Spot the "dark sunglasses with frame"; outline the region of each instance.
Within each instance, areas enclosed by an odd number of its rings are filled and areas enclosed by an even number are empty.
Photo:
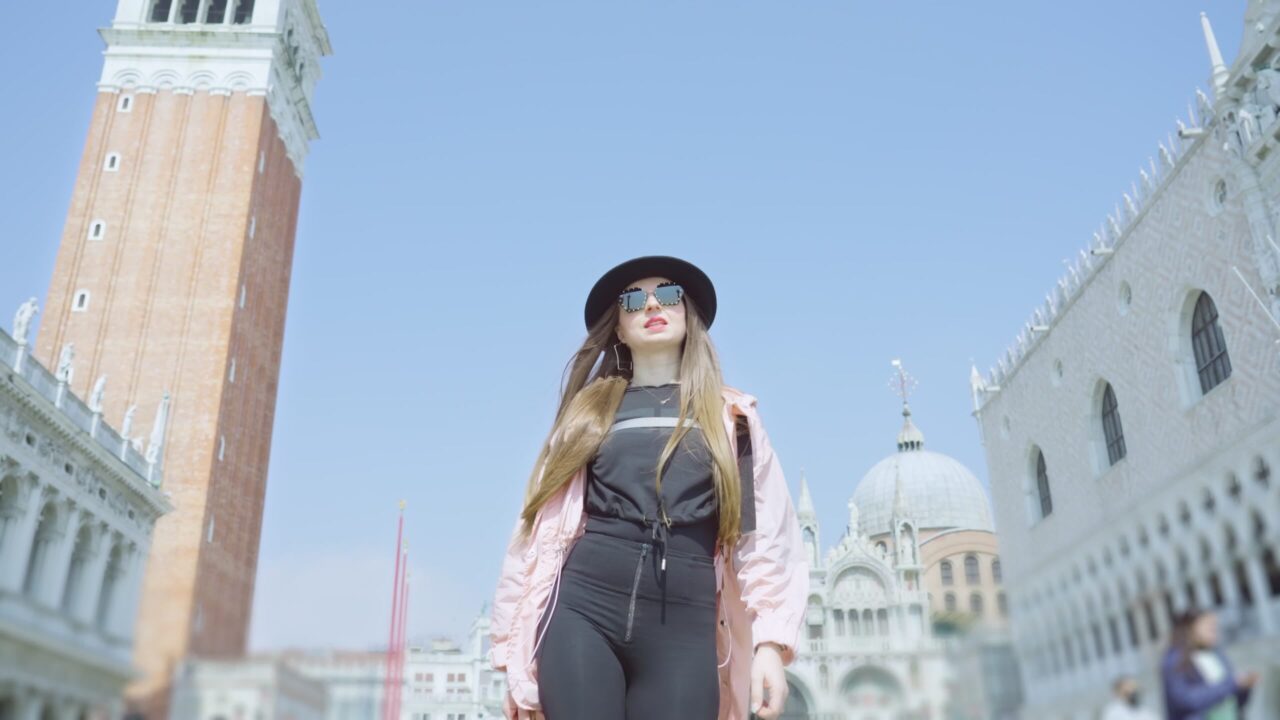
[[[625,312],[630,313],[642,310],[646,305],[649,293],[638,287],[631,287],[619,294],[619,304]],[[656,285],[653,293],[659,304],[665,306],[670,306],[678,304],[684,296],[684,290],[681,285],[671,282]]]

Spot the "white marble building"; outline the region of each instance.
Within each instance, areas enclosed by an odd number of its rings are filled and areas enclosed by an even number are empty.
[[[171,706],[171,718],[187,720],[327,720],[328,693],[324,683],[308,677],[277,657],[257,656],[248,658],[221,660],[186,658],[175,671]]]
[[[1216,608],[1224,623],[1228,653],[1237,665],[1264,673],[1249,717],[1280,718],[1280,477],[1280,324],[1280,231],[1280,1],[1253,0],[1248,4],[1241,53],[1230,69],[1224,64],[1209,25],[1202,17],[1211,65],[1211,94],[1199,93],[1195,109],[1159,147],[1111,216],[988,376],[972,375],[974,398],[987,456],[1010,598],[1013,634],[1028,695],[1026,718],[1092,718],[1117,673],[1135,673],[1158,699],[1158,659],[1168,643],[1171,614],[1193,604]]]
[[[487,659],[489,618],[487,612],[482,612],[472,623],[465,647],[448,640],[436,640],[426,647],[410,647],[405,664],[405,681],[401,720],[491,720],[502,717],[502,702],[505,691],[505,675],[492,670]]]
[[[164,409],[159,415],[145,455],[104,422],[100,410],[105,383],[99,379],[88,406],[67,389],[74,369],[74,348],[65,348],[55,376],[28,356],[27,331],[36,307],[33,300],[19,309],[13,336],[0,331],[0,495],[0,718],[23,720],[71,720],[118,717],[123,686],[134,675],[131,663],[139,586],[156,518],[173,508],[159,489],[162,475],[157,460],[164,437]]]
[[[434,639],[425,645],[411,644],[406,652],[400,716],[401,720],[493,720],[502,717],[502,701],[505,690],[505,676],[492,670],[487,659],[489,615],[484,609],[473,622],[465,646],[443,638]],[[323,720],[378,720],[382,715],[387,656],[383,651],[326,651],[288,651],[268,656],[325,688],[327,699]]]
[[[812,571],[805,646],[787,673],[791,691],[784,717],[799,720],[866,720],[947,717],[954,683],[967,679],[953,672],[952,641],[935,635],[933,622],[939,616],[958,621],[975,633],[990,631],[996,638],[1004,623],[999,561],[987,497],[978,480],[962,464],[946,455],[924,449],[924,438],[904,405],[904,425],[897,439],[897,451],[876,464],[861,478],[848,504],[850,515],[843,539],[823,555],[819,524],[807,481],[802,477],[797,509]],[[984,709],[1009,700],[994,696],[980,670],[967,681],[980,687],[978,701]]]

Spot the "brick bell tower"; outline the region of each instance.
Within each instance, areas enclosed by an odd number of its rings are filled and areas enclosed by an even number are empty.
[[[148,718],[165,717],[172,669],[184,656],[229,657],[246,652],[303,168],[310,141],[318,137],[310,106],[322,58],[332,52],[315,0],[120,0],[111,26],[102,30],[105,60],[86,144],[50,286],[36,349],[40,360],[52,368],[65,344],[74,343],[77,369],[73,389],[85,397],[98,377],[107,376],[106,417],[128,428],[125,415],[152,418],[165,392],[171,395],[169,434],[163,450],[165,486],[177,509],[156,525],[136,626],[135,663],[142,675],[129,689],[129,705]]]

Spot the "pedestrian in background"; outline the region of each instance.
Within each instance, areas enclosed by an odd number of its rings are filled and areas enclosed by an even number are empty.
[[[1099,720],[1158,720],[1157,715],[1152,711],[1142,706],[1140,687],[1136,679],[1128,675],[1121,675],[1113,683],[1112,688],[1113,694],[1112,698],[1104,708]]]
[[[1218,620],[1214,612],[1193,609],[1179,615],[1175,620],[1170,647],[1161,662],[1167,720],[1238,720],[1243,717],[1243,710],[1259,677],[1256,672],[1249,672],[1237,678],[1228,659],[1217,646],[1219,642]]]

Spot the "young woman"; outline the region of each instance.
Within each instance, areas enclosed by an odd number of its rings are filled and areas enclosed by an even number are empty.
[[[1194,609],[1181,614],[1175,619],[1170,648],[1166,653],[1161,668],[1165,694],[1167,717],[1171,720],[1239,720],[1252,688],[1259,678],[1254,671],[1237,678],[1225,654],[1218,649],[1218,622],[1214,612]]]
[[[723,385],[717,356],[707,332],[717,312],[714,286],[702,271],[686,261],[666,256],[646,256],[624,262],[601,276],[587,296],[585,314],[588,337],[570,362],[554,424],[539,454],[504,561],[492,611],[490,661],[507,675],[506,717],[517,720],[615,720],[648,718],[747,720],[750,711],[767,720],[779,717],[788,692],[783,668],[794,659],[808,591],[808,570],[797,520],[779,463],[770,445],[751,396]]]

